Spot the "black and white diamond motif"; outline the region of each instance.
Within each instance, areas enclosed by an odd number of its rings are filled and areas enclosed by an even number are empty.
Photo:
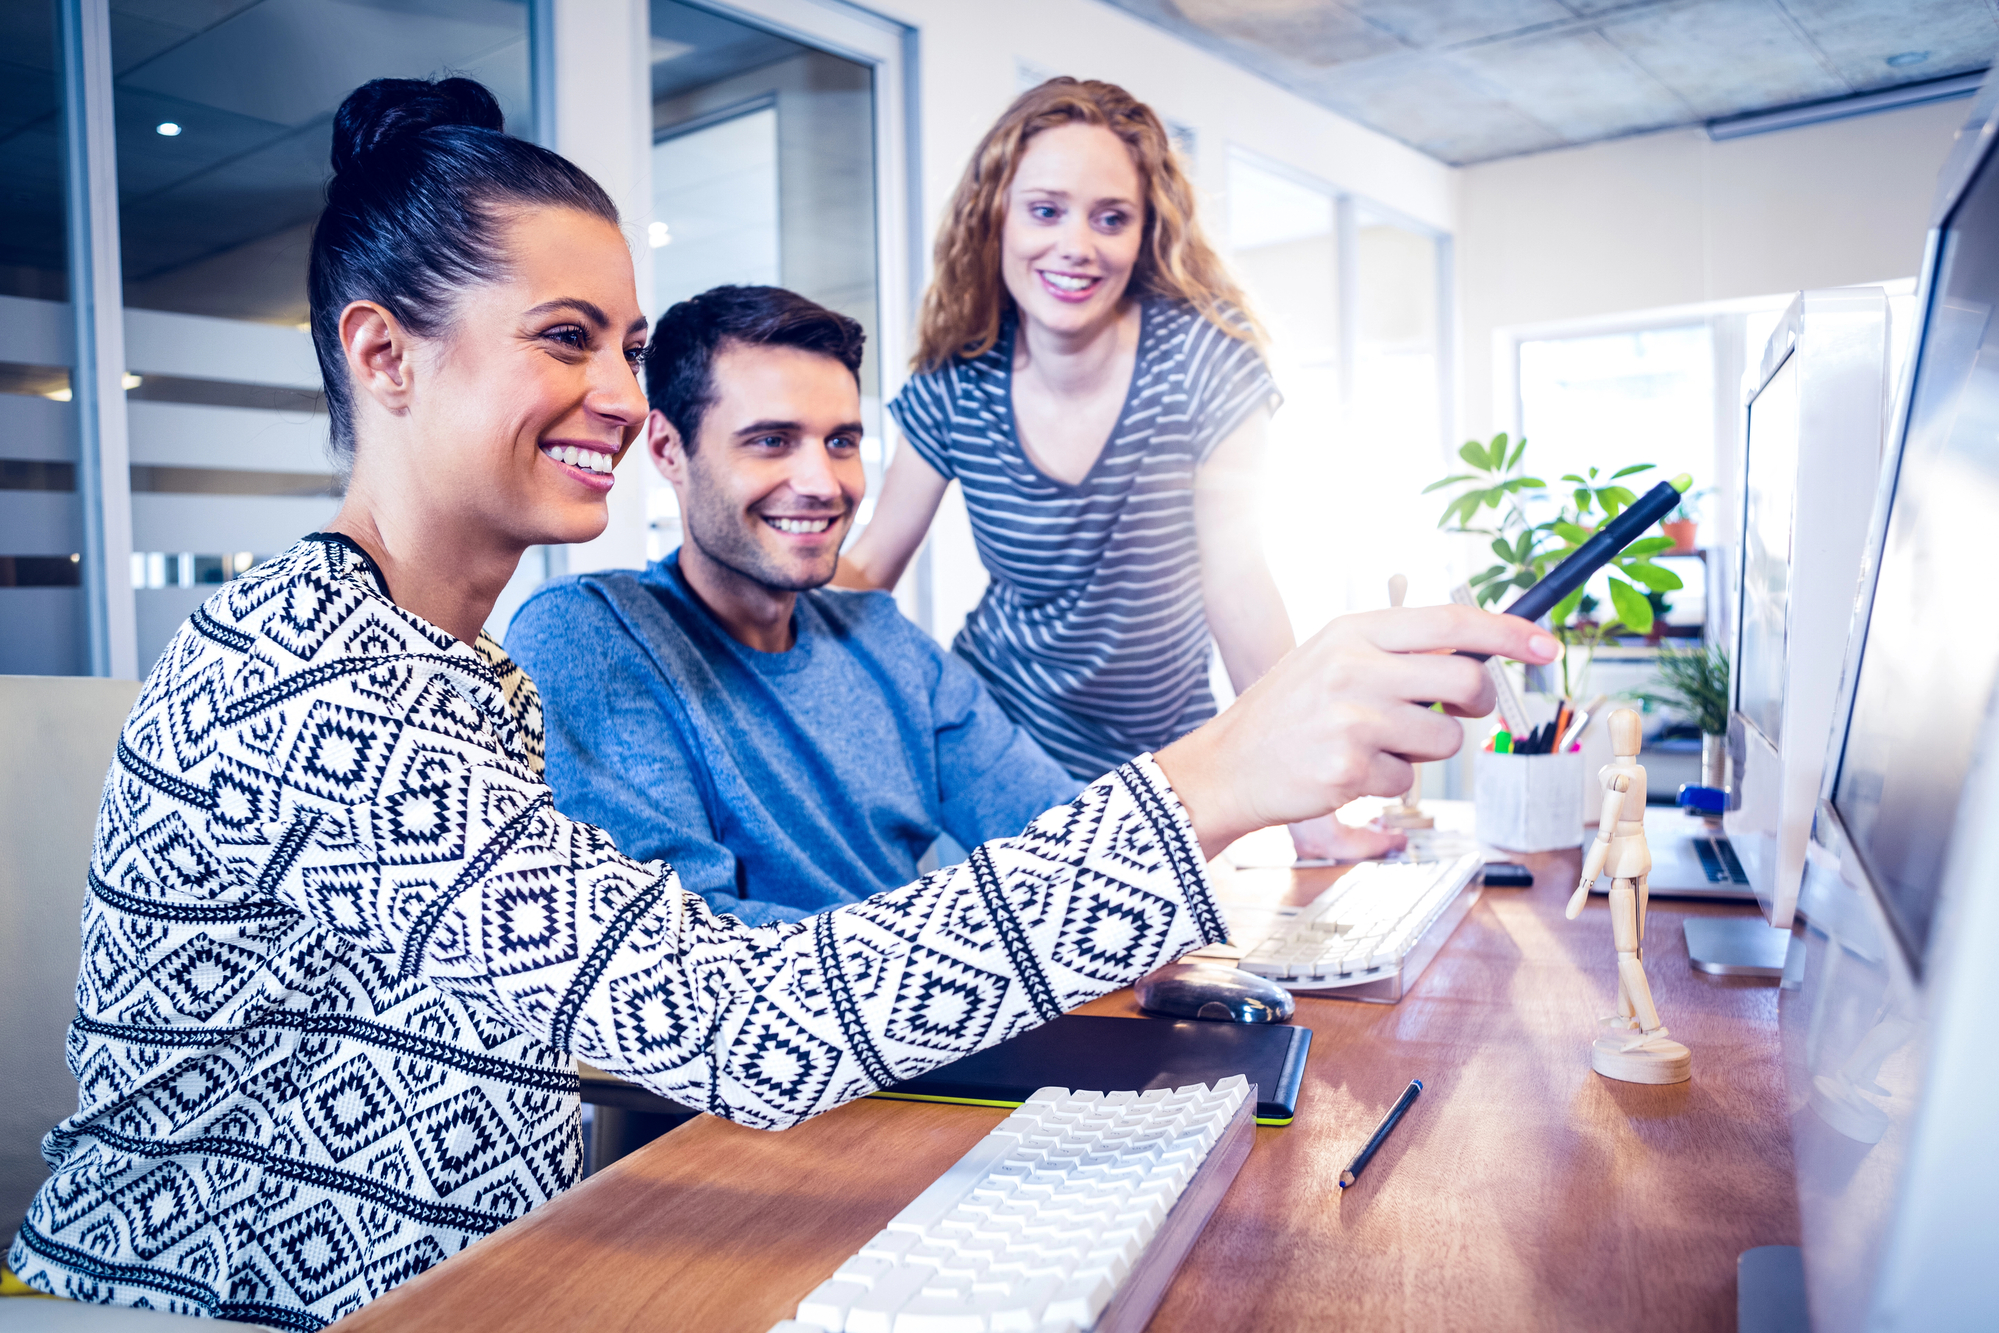
[[[112,1196],[112,1202],[124,1216],[132,1251],[142,1259],[152,1259],[201,1227],[205,1221],[199,1193],[194,1181],[179,1164],[169,1161],[152,1167]]]
[[[906,958],[886,1032],[894,1040],[935,1050],[965,1053],[980,1047],[1008,992],[1006,979],[930,949],[917,947]]]
[[[1125,883],[1087,872],[1077,875],[1053,957],[1059,964],[1083,975],[1105,981],[1129,978],[1139,963],[1157,956],[1174,919],[1176,911],[1170,902]]]
[[[363,1250],[331,1200],[322,1200],[273,1224],[262,1236],[264,1253],[303,1303],[311,1306],[358,1276]]]
[[[446,1197],[515,1156],[518,1144],[507,1131],[503,1118],[481,1090],[474,1088],[417,1113],[410,1121],[411,1137],[429,1181],[440,1197]]]
[[[552,871],[527,872],[497,877],[489,882],[483,897],[484,952],[503,975],[533,971],[576,958],[576,891],[573,881]]]
[[[211,898],[228,887],[228,879],[221,863],[203,839],[198,838],[176,812],[153,824],[137,840],[149,871],[148,880],[167,889],[200,898]]]
[[[758,998],[729,1052],[730,1065],[739,1071],[740,1082],[761,1101],[785,1114],[805,1114],[819,1103],[819,1097],[838,1068],[839,1049],[807,1032],[766,999]]]
[[[397,720],[321,701],[309,708],[287,761],[283,782],[319,797],[352,805],[373,798],[402,724]]]
[[[303,1120],[310,1126],[332,1160],[343,1162],[397,1127],[398,1102],[365,1055],[357,1055],[303,1090],[301,1102]]]
[[[201,1021],[209,1018],[230,1001],[255,974],[261,962],[260,954],[201,934],[159,960],[153,972],[153,982],[179,1013]]]
[[[413,865],[455,861],[464,855],[470,780],[461,763],[442,750],[416,746],[401,763],[396,789],[382,798],[376,824],[377,856],[386,865]]]

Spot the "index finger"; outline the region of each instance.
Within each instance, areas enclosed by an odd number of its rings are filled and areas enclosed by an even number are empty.
[[[1559,654],[1558,642],[1537,624],[1520,618],[1457,605],[1391,609],[1363,613],[1364,632],[1371,643],[1386,651],[1405,653],[1443,650],[1482,653],[1537,664],[1552,662]]]

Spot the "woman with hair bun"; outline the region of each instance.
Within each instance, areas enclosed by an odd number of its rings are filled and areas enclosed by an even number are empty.
[[[1459,732],[1411,700],[1489,707],[1478,667],[1462,658],[1402,655],[1452,647],[1551,658],[1554,644],[1523,623],[1457,607],[1354,619],[1331,626],[1210,727],[1101,776],[1076,801],[928,879],[797,923],[752,929],[682,889],[670,866],[630,861],[598,830],[563,817],[542,778],[542,725],[535,687],[480,628],[527,545],[585,540],[603,530],[614,463],[639,435],[648,409],[633,372],[646,331],[616,210],[597,184],[561,157],[504,134],[497,104],[475,82],[376,80],[349,96],[335,121],[332,179],[311,252],[312,325],[347,495],[333,523],[215,593],[182,627],[151,672],[123,730],[106,784],[87,881],[77,1011],[68,1046],[80,1106],[42,1145],[52,1170],[6,1256],[3,1289],[317,1330],[576,1183],[580,1169],[577,1056],[692,1106],[774,1130],[1013,1035],[1225,934],[1202,859],[1251,827],[1319,814],[1362,791],[1402,791],[1413,758],[1449,754]]]
[[[1195,194],[1154,111],[1111,83],[1056,77],[1020,96],[988,131],[965,170],[936,243],[933,281],[923,303],[915,375],[889,406],[911,447],[893,458],[873,519],[845,556],[839,584],[892,589],[919,546],[951,479],[959,480],[990,585],[953,643],[1010,715],[1079,779],[1173,740],[1214,716],[1208,665],[1215,646],[1239,694],[1294,646],[1291,626],[1263,556],[1253,501],[1267,420],[1279,397],[1260,351],[1261,331],[1195,218]],[[1348,828],[1329,816],[1292,829],[1305,857],[1366,857],[1399,845],[1400,835]]]

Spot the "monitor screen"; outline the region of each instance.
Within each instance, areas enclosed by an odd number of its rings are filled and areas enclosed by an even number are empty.
[[[1735,682],[1737,711],[1781,753],[1787,619],[1799,442],[1798,356],[1789,356],[1750,404],[1746,452],[1739,637]]]
[[[1999,674],[1999,615],[1995,615],[1989,536],[1999,512],[1999,330],[1990,316],[1999,297],[1999,172],[1988,158],[1944,223],[1920,339],[1906,431],[1833,796],[1835,809],[1915,970],[1920,973],[1961,793]]]

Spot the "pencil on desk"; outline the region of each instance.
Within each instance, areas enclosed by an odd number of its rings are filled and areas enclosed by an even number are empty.
[[[1351,1186],[1424,1087],[1419,1079],[1413,1079],[1384,1117],[1372,1136],[1339,1177],[1339,1188],[1343,1190]]]

